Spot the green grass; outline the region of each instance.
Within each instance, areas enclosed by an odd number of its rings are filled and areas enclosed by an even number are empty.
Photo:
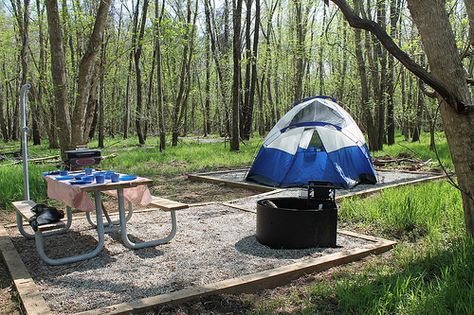
[[[458,239],[447,248],[443,242],[435,241],[427,241],[421,246],[414,248],[401,245],[395,250],[394,263],[381,265],[377,264],[369,264],[353,275],[346,275],[340,278],[316,283],[308,287],[308,305],[302,309],[302,313],[319,313],[327,310],[327,305],[332,305],[332,312],[343,314],[474,314],[474,275],[472,271],[474,267],[474,240],[468,236]]]
[[[0,187],[1,191],[0,196],[0,209],[11,209],[10,202],[23,199],[23,172],[21,163],[16,165],[0,166]],[[40,166],[30,165],[29,169],[30,179],[29,183],[30,187],[30,196],[32,200],[39,201],[43,201],[46,197],[46,185],[41,176],[41,172],[48,170],[48,166]]]
[[[156,137],[148,138],[145,148],[138,146],[136,138],[122,139],[107,139],[102,154],[107,155],[113,153],[117,155],[115,158],[104,160],[100,167],[104,169],[111,169],[126,173],[146,176],[153,179],[157,176],[172,176],[191,172],[212,170],[220,168],[237,168],[250,165],[253,160],[262,141],[259,137],[240,144],[240,152],[230,152],[228,143],[198,143],[194,141],[180,141],[176,147],[169,146],[161,153],[156,146],[158,141]],[[11,209],[10,203],[15,200],[23,199],[23,176],[21,164],[12,165],[13,160],[7,160],[0,163],[0,186],[2,190],[0,197],[0,209]],[[42,201],[46,199],[46,187],[41,176],[42,171],[55,169],[54,164],[34,165],[30,163],[30,190],[31,198],[36,201]],[[47,142],[39,146],[29,146],[29,158],[48,156],[59,154],[58,150],[49,150]],[[92,141],[88,146],[92,148],[97,147],[97,141]],[[9,143],[8,147],[19,147],[19,143]]]
[[[435,152],[430,150],[430,143],[429,134],[423,133],[419,142],[409,142],[405,141],[403,135],[397,132],[396,139],[396,144],[389,146],[384,144],[383,150],[380,151],[372,152],[372,156],[377,157],[386,155],[393,156],[397,156],[400,154],[407,154],[413,157],[424,161],[431,160],[433,167],[440,167]],[[443,165],[446,169],[453,170],[453,165],[451,157],[445,136],[443,132],[437,132],[435,135],[436,148],[440,159]]]
[[[157,149],[141,148],[137,148],[130,152],[119,152],[117,157],[103,162],[101,167],[142,175],[169,175],[178,174],[200,170],[210,170],[218,168],[232,168],[250,165],[253,160],[260,143],[260,139],[253,139],[245,145],[241,145],[240,152],[229,152],[229,144],[217,143],[181,143],[176,147],[169,147],[164,151],[160,153]]]
[[[443,181],[385,190],[375,196],[363,199],[355,198],[344,200],[340,206],[339,217],[341,224],[350,229],[359,229],[375,235],[398,240],[399,243],[388,257],[374,257],[365,263],[358,269],[348,266],[324,278],[302,288],[292,288],[290,294],[277,296],[263,301],[254,302],[250,312],[256,314],[271,314],[285,312],[291,308],[291,313],[312,314],[474,314],[474,239],[465,232],[462,201],[459,191],[447,182]],[[435,153],[429,149],[429,135],[424,134],[420,142],[405,142],[401,135],[397,135],[397,144],[384,147],[382,151],[372,153],[374,157],[387,155],[391,156],[408,155],[425,161],[431,159],[433,167],[439,167]],[[444,134],[436,133],[437,150],[442,163],[449,171],[454,169]]]
[[[341,210],[339,214],[340,219],[351,224],[362,225],[383,236],[414,241],[422,237],[441,233],[450,235],[459,233],[462,229],[463,220],[462,203],[458,190],[446,182],[436,182],[423,185],[402,187],[395,189],[384,190],[374,198],[364,199],[357,198],[344,200],[341,205]]]
[[[400,243],[392,251],[392,256],[388,258],[376,257],[362,265],[361,269],[353,269],[349,266],[327,278],[313,283],[301,289],[299,301],[290,301],[285,304],[293,304],[296,313],[309,314],[474,314],[474,239],[466,234],[460,193],[447,182],[434,182],[416,186],[385,190],[375,197],[363,199],[348,199],[342,202],[339,213],[341,223],[351,228],[360,227],[380,236],[398,239]],[[278,313],[283,302],[274,305],[271,299],[254,305],[254,313]]]

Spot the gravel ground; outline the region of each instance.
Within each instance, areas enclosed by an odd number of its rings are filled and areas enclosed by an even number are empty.
[[[351,189],[340,189],[336,190],[336,196],[342,196],[351,193],[362,191],[373,188],[396,184],[429,177],[433,176],[433,174],[425,173],[411,173],[392,171],[377,171],[377,177],[378,183],[375,185],[359,185]],[[273,193],[265,193],[265,198],[276,197],[300,197],[298,196],[307,197],[307,190],[299,188],[291,188],[289,189],[279,190]],[[250,211],[256,211],[256,201],[262,199],[262,196],[257,195],[230,202],[231,204]],[[205,176],[220,178],[227,180],[243,181],[246,175],[246,171],[236,171],[236,172],[220,174],[210,174]]]
[[[106,234],[104,250],[96,257],[90,260],[64,266],[48,266],[41,262],[36,254],[33,240],[27,240],[19,236],[15,228],[8,230],[21,257],[50,307],[56,313],[73,313],[175,291],[188,287],[202,285],[291,264],[312,257],[317,257],[364,246],[372,242],[338,234],[338,248],[314,248],[302,250],[274,250],[260,244],[255,240],[255,218],[253,214],[217,204],[198,207],[194,207],[178,212],[178,233],[171,243],[151,248],[139,250],[129,250],[124,247],[117,232]],[[78,219],[73,222],[73,230],[67,234],[46,239],[47,253],[53,257],[67,254],[76,254],[92,248],[96,245],[95,231],[90,229],[85,220]],[[160,211],[135,213],[129,225],[129,234],[139,236],[142,241],[161,236],[168,227],[168,214]],[[130,236],[133,242],[138,239]]]

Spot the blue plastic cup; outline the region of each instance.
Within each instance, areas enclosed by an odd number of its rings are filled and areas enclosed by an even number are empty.
[[[84,170],[86,175],[92,175],[92,174],[94,170],[93,168],[85,168]]]
[[[115,183],[115,182],[119,182],[119,180],[120,174],[116,173],[113,173],[111,176],[111,181]]]
[[[95,175],[95,179],[97,184],[103,184],[105,181],[105,176],[100,174],[101,175]]]
[[[88,176],[84,176],[81,178],[82,180],[87,182],[92,183],[94,179],[94,176],[90,176],[90,175]]]
[[[68,175],[68,171],[66,170],[60,170],[59,174],[60,176],[64,176]]]
[[[105,174],[105,179],[106,179],[110,180],[112,176],[115,172],[111,171],[106,171]]]

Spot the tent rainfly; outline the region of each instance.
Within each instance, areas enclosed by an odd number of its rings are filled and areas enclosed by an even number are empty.
[[[344,188],[351,188],[360,183],[376,184],[376,174],[370,158],[369,152],[362,133],[351,116],[331,98],[327,97],[316,96],[305,100],[295,106],[285,115],[278,122],[268,134],[247,176],[247,180],[275,187],[290,187],[307,186],[310,181],[325,181]]]

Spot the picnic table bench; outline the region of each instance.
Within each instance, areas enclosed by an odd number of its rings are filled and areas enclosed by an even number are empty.
[[[174,201],[167,199],[154,196],[152,196],[152,200],[150,203],[151,206],[154,206],[164,211],[172,211],[184,209],[188,208],[190,206],[187,204],[182,203],[175,201]]]
[[[29,200],[24,200],[22,201],[17,201],[12,203],[16,211],[21,215],[24,220],[28,221],[30,217],[35,214],[30,210],[37,204],[33,201]],[[38,228],[41,232],[46,231],[61,229],[65,229],[66,225],[64,221],[61,220],[57,222],[44,225],[39,225]]]
[[[33,235],[25,231],[23,224],[23,220],[27,220],[35,214],[30,210],[37,204],[33,201],[29,200],[17,201],[12,203],[16,211],[17,226],[21,234],[27,238],[35,238],[36,248],[40,258],[48,264],[53,265],[58,265],[76,262],[97,256],[104,246],[104,233],[107,232],[103,227],[109,227],[113,229],[119,229],[122,241],[125,246],[131,249],[140,249],[167,243],[175,236],[177,228],[175,211],[178,210],[188,208],[189,205],[162,198],[151,196],[147,187],[152,181],[148,179],[139,177],[135,180],[126,182],[83,185],[79,185],[73,188],[67,182],[59,182],[51,178],[46,177],[48,184],[48,196],[64,202],[67,206],[67,212],[66,223],[62,220],[55,223],[44,225],[40,225]],[[83,254],[58,258],[51,258],[47,256],[44,250],[43,236],[64,233],[70,228],[72,219],[71,208],[76,206],[67,202],[74,202],[78,198],[64,198],[71,195],[71,188],[75,194],[88,193],[93,193],[94,197],[93,207],[91,208],[89,203],[80,203],[81,205],[89,207],[87,211],[94,211],[96,215],[95,223],[91,221],[89,212],[86,212],[89,223],[97,230],[98,238],[98,243],[95,249]],[[127,234],[127,222],[133,213],[131,201],[125,196],[124,189],[130,189],[135,197],[142,201],[146,198],[146,203],[161,210],[170,212],[171,216],[171,230],[168,235],[160,239],[153,240],[135,243],[130,240]],[[118,200],[118,208],[119,220],[115,222],[110,219],[107,213],[102,206],[101,193],[105,193],[115,195]],[[125,215],[125,200],[129,200],[129,214]],[[53,196],[50,195],[50,185],[55,188]],[[106,216],[107,222],[104,224],[102,215]],[[144,187],[141,191],[139,187]]]

